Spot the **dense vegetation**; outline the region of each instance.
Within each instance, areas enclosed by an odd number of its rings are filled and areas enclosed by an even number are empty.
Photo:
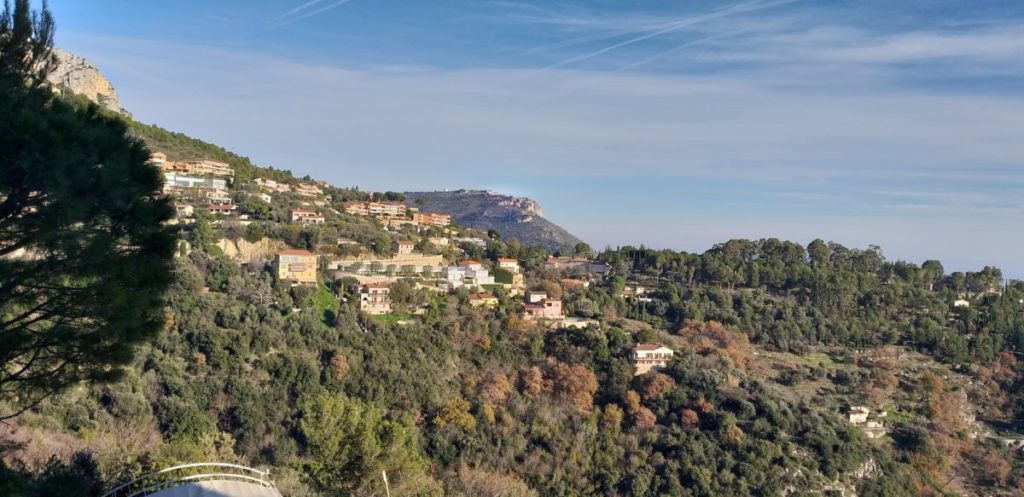
[[[149,152],[139,141],[127,137],[125,123],[100,112],[96,106],[78,106],[56,98],[42,82],[53,59],[50,48],[54,25],[48,14],[32,16],[23,0],[13,8],[8,2],[0,14],[0,143],[0,399],[13,401],[0,407],[0,421],[13,416],[47,396],[81,380],[109,380],[117,377],[121,366],[130,361],[133,346],[155,334],[162,320],[163,292],[171,279],[170,263],[176,233],[163,224],[174,214],[169,201],[161,192],[163,178],[148,164]]]
[[[108,363],[57,353],[99,373],[0,425],[0,496],[95,495],[136,475],[184,461],[214,460],[270,467],[284,496],[382,495],[381,471],[388,471],[394,496],[627,496],[816,495],[851,492],[866,496],[1024,493],[1024,467],[1005,443],[1024,422],[1018,391],[1024,376],[1016,358],[1024,345],[1024,283],[1003,281],[998,268],[947,275],[937,260],[918,265],[886,261],[877,247],[859,250],[817,240],[806,246],[775,240],[731,240],[701,254],[628,247],[605,250],[594,257],[612,267],[608,277],[546,269],[547,252],[488,232],[484,246],[432,247],[429,237],[448,235],[440,229],[387,233],[377,221],[341,214],[339,202],[369,196],[355,188],[328,188],[326,224],[306,227],[287,223],[287,211],[306,201],[288,192],[262,202],[250,180],[257,175],[291,182],[291,172],[265,169],[219,147],[153,126],[123,123],[83,102],[59,103],[63,119],[86,116],[115,136],[107,143],[128,144],[109,174],[138,178],[147,189],[125,189],[134,198],[152,198],[154,171],[140,167],[146,152],[128,134],[177,159],[201,156],[228,161],[237,168],[231,192],[249,224],[198,214],[179,234],[193,249],[182,246],[170,282],[144,267],[112,268],[110,263],[90,268],[85,277],[122,276],[126,283],[87,299],[54,291],[70,309],[114,309],[100,316],[120,326],[144,324],[154,336],[130,357],[129,347],[142,332],[109,340],[117,363],[127,363],[125,375],[113,382]],[[562,299],[570,315],[598,321],[586,329],[551,328],[519,318],[519,301],[496,287],[497,309],[471,306],[466,290],[440,293],[416,288],[416,276],[391,284],[396,316],[362,315],[350,280],[335,280],[322,270],[317,287],[279,285],[263,260],[233,261],[217,245],[222,240],[264,240],[332,255],[389,254],[395,237],[416,238],[419,251],[491,261],[510,256],[524,264],[527,286]],[[667,368],[636,376],[629,356],[635,343],[662,342],[677,351]],[[888,435],[873,441],[839,414],[851,402],[887,412]],[[69,171],[32,180],[98,188],[119,204],[110,177]],[[24,399],[0,393],[0,412],[25,406]],[[158,323],[150,311],[157,289],[166,303]],[[67,284],[70,269],[57,267],[47,275]],[[127,295],[132,283],[156,275],[137,295]],[[16,130],[1,135],[0,146],[27,134]],[[160,219],[166,202],[158,199],[149,220]],[[400,201],[403,195],[388,191],[375,198]],[[82,215],[66,219],[72,226],[87,225]],[[590,255],[586,244],[577,244],[575,255]],[[147,253],[168,256],[162,243]],[[494,271],[501,281],[511,281],[511,272]]]

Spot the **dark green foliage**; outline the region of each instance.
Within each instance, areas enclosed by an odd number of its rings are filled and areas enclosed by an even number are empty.
[[[162,327],[162,293],[171,278],[169,261],[175,246],[175,233],[161,224],[173,214],[168,200],[160,194],[162,180],[158,171],[147,164],[149,153],[141,143],[127,137],[125,123],[103,114],[96,106],[73,106],[55,98],[47,88],[22,85],[34,72],[14,62],[31,63],[46,55],[35,43],[19,39],[32,33],[45,35],[38,42],[49,42],[46,11],[28,28],[27,2],[18,1],[13,14],[6,12],[0,22],[0,116],[0,232],[0,397],[16,411],[78,380],[106,381],[117,377],[121,366],[130,362],[133,346]]]

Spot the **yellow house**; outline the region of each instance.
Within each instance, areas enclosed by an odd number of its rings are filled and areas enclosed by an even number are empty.
[[[468,301],[472,307],[477,307],[496,308],[500,302],[495,296],[488,294],[473,294],[468,296]]]
[[[283,250],[275,253],[275,267],[277,278],[281,281],[290,282],[294,284],[309,285],[317,284],[317,256],[309,251],[303,250]]]

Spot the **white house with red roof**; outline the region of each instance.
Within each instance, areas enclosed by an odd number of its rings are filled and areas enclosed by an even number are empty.
[[[661,368],[666,367],[674,354],[673,350],[657,343],[639,343],[634,346],[632,357],[636,370],[636,375],[644,374],[656,368]]]

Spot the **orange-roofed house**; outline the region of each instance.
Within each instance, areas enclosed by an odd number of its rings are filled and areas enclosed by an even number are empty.
[[[324,216],[313,210],[301,209],[289,209],[289,222],[295,223],[299,223],[303,225],[324,224],[325,220]]]
[[[636,369],[636,375],[644,374],[656,368],[661,368],[665,367],[674,355],[674,351],[658,343],[639,343],[634,346],[632,358]]]
[[[214,203],[208,205],[207,209],[210,214],[219,214],[223,215],[230,214],[236,209],[236,205],[228,204]]]
[[[498,268],[503,269],[515,274],[520,272],[521,268],[518,260],[513,258],[497,258]]]
[[[296,250],[295,249],[278,251],[275,255],[275,268],[277,277],[280,281],[293,283],[293,285],[315,285],[317,282],[317,271],[318,267],[316,255],[306,250]]]

